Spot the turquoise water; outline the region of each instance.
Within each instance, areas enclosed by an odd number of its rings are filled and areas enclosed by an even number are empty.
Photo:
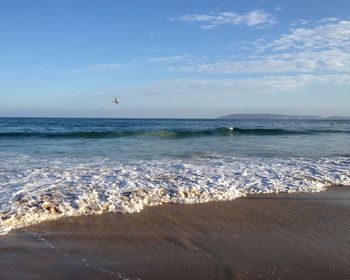
[[[102,156],[115,160],[143,159],[181,158],[217,155],[228,155],[241,157],[250,156],[277,157],[305,157],[350,156],[350,121],[300,120],[296,121],[286,120],[257,120],[180,120],[122,119],[33,119],[1,118],[0,123],[0,148],[2,152],[21,153],[45,158]]]
[[[144,206],[166,203],[193,203],[231,199],[250,193],[314,191],[320,191],[330,184],[350,184],[350,120],[183,120],[161,119],[84,119],[0,118],[0,231],[5,232],[11,229],[65,216],[119,212],[124,213],[141,211]]]

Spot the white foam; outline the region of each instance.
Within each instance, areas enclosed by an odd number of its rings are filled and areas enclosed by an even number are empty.
[[[0,233],[5,233],[12,229],[36,224],[43,221],[56,219],[67,216],[73,216],[108,213],[128,213],[139,212],[146,206],[158,205],[166,203],[200,203],[221,200],[229,200],[252,193],[295,192],[311,192],[322,191],[332,184],[339,184],[350,185],[350,158],[304,159],[252,158],[215,157],[199,160],[178,160],[144,161],[124,163],[113,162],[102,159],[96,160],[92,163],[84,163],[72,160],[48,161],[38,160],[18,155],[0,163]]]

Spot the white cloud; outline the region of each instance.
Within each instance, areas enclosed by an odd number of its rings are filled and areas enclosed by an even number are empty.
[[[155,31],[153,31],[148,34],[152,37],[153,37],[157,36],[161,34],[161,31],[157,30]]]
[[[340,18],[332,17],[327,17],[329,18],[324,18],[317,21],[317,23],[323,23],[334,22],[340,20]]]
[[[260,10],[254,10],[250,12],[245,14],[239,14],[232,11],[216,13],[206,14],[198,14],[184,15],[179,17],[178,20],[185,22],[197,22],[201,24],[201,28],[206,29],[211,29],[223,25],[242,25],[251,26],[272,25],[276,23],[276,19],[268,13],[264,11]]]
[[[179,56],[171,56],[153,57],[148,59],[148,61],[153,62],[172,62],[189,61],[191,58],[191,56],[187,55],[181,55]]]
[[[96,65],[91,65],[84,68],[64,69],[60,68],[48,67],[38,67],[34,68],[37,70],[46,71],[67,72],[78,73],[88,72],[92,72],[97,71],[95,72],[104,71],[111,71],[120,69],[125,67],[127,65],[117,64],[94,64]]]
[[[287,34],[283,34],[278,38],[272,41],[260,40],[256,42],[256,52],[239,59],[230,57],[211,60],[202,58],[186,61],[181,65],[171,65],[167,67],[167,71],[174,72],[231,73],[277,73],[281,74],[300,73],[341,73],[350,72],[350,21],[346,20],[331,21],[330,23],[328,18],[325,22],[313,27],[292,29]]]
[[[109,71],[116,70],[124,67],[120,64],[95,64],[97,65],[92,65],[87,68],[89,72],[90,71]]]
[[[285,10],[284,9],[284,7],[279,5],[276,5],[274,9],[274,10],[278,12],[279,11]]]
[[[310,24],[312,22],[309,20],[303,19],[299,19],[295,21],[290,24],[292,26],[301,26]]]
[[[330,23],[328,22],[319,24],[318,26],[309,28],[299,28],[293,29],[287,34],[282,35],[281,37],[273,41],[265,46],[266,49],[272,49],[277,51],[293,49],[303,50],[308,49],[321,49],[334,47],[339,48],[343,48],[345,42],[346,46],[344,47],[349,47],[350,41],[350,20],[340,20]]]
[[[316,84],[319,85],[327,85],[346,86],[350,85],[350,73],[345,74],[317,75],[306,74],[295,76],[273,76],[261,78],[231,79],[176,79],[164,80],[144,85],[134,86],[121,89],[121,92],[127,95],[166,96],[173,95],[179,97],[211,96],[232,95],[263,93],[283,92],[299,90]]]
[[[219,60],[214,62],[200,62],[177,66],[169,66],[166,71],[173,72],[188,72],[227,73],[233,74],[246,73],[288,73],[292,72],[301,73],[324,72],[346,72],[350,71],[350,52],[345,52],[342,50],[334,49],[317,52],[311,51],[292,53],[288,53],[268,55],[257,57],[252,57],[245,60],[237,60],[228,58]]]

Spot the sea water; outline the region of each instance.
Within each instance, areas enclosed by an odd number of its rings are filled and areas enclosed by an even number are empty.
[[[350,120],[224,120],[156,119],[104,119],[0,118],[0,235],[13,229],[67,216],[73,216],[108,213],[128,213],[139,212],[146,206],[158,205],[166,203],[199,203],[218,200],[228,200],[254,193],[289,192],[309,192],[322,191],[333,184],[350,185]]]

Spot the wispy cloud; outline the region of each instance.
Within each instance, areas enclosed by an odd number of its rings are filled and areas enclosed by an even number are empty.
[[[153,31],[149,33],[149,36],[154,37],[155,37],[161,34],[161,31],[157,30],[155,31]]]
[[[290,24],[292,26],[300,26],[307,25],[311,23],[311,21],[306,19],[299,19],[295,21]]]
[[[201,62],[182,65],[168,66],[167,71],[172,72],[217,73],[239,74],[252,73],[280,73],[280,74],[293,72],[298,73],[327,72],[350,72],[350,53],[348,53],[338,49],[333,49],[317,52],[312,51],[304,52],[279,54],[271,55],[267,55],[260,57],[252,57],[245,60],[226,59],[222,59],[212,62]]]
[[[285,10],[284,9],[284,7],[279,5],[276,5],[274,9],[274,10],[278,12],[279,11]]]
[[[149,58],[148,61],[153,62],[180,62],[187,61],[191,60],[192,57],[188,55],[180,55],[178,56],[169,56],[153,57]]]
[[[210,29],[215,28],[222,25],[235,25],[258,26],[274,25],[277,21],[273,16],[266,12],[261,10],[254,10],[244,14],[239,14],[233,11],[222,12],[218,13],[202,14],[190,14],[184,15],[179,17],[178,20],[185,22],[196,22],[201,24],[201,28],[206,29]]]
[[[349,47],[350,41],[350,20],[335,20],[330,23],[327,18],[326,22],[319,21],[319,24],[314,27],[304,28],[297,28],[293,29],[287,34],[282,35],[276,40],[275,40],[270,43],[265,45],[266,49],[272,48],[274,50],[280,50],[297,49],[302,50],[333,48],[343,48],[345,42],[346,46],[344,47]]]
[[[83,68],[77,68],[67,69],[55,67],[35,67],[36,70],[45,71],[66,72],[64,73],[70,72],[74,73],[91,72],[95,72],[112,71],[120,69],[126,67],[126,65],[120,64],[104,63],[106,64],[96,64],[87,66]]]
[[[340,20],[340,18],[332,17],[327,17],[329,18],[324,18],[317,21],[317,23],[323,23],[334,22]]]
[[[124,67],[124,65],[120,64],[110,64],[106,63],[108,64],[97,64],[88,66],[87,69],[89,71],[110,71],[119,69]]]
[[[164,96],[165,92],[167,97],[171,95],[179,97],[213,96],[217,97],[222,96],[230,96],[246,94],[285,92],[298,90],[312,86],[316,84],[321,85],[350,86],[350,75],[344,74],[314,75],[304,74],[295,76],[291,75],[287,76],[274,76],[259,78],[231,79],[226,78],[218,79],[201,79],[197,78],[189,79],[172,79],[159,81],[148,84],[128,87],[121,90],[124,94],[130,95],[157,96]]]
[[[223,73],[276,73],[288,75],[293,72],[297,74],[310,73],[341,73],[350,72],[350,20],[331,20],[320,21],[316,26],[300,28],[293,28],[287,34],[282,34],[279,38],[270,41],[262,40],[257,41],[255,48],[250,54],[239,59],[230,57],[210,60],[201,58],[195,59],[194,58],[180,65],[168,65],[167,70],[173,72],[194,72]]]

